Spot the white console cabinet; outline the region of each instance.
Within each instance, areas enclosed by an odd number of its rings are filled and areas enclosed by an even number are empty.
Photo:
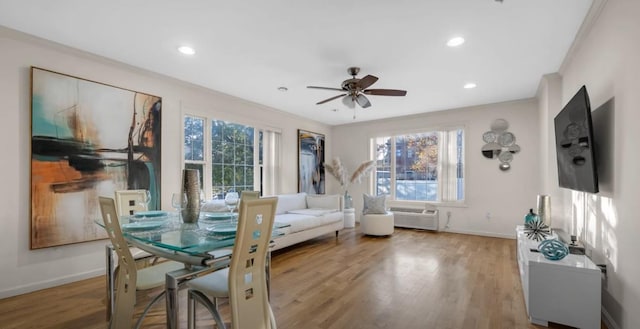
[[[538,242],[528,239],[524,233],[524,226],[518,226],[516,230],[517,238],[517,259],[526,307],[530,321],[535,324],[546,326],[551,322],[562,324],[584,329],[600,329],[601,301],[601,271],[589,258],[583,255],[575,255],[571,254],[560,260],[554,261],[548,260],[540,253],[531,250],[537,250]]]

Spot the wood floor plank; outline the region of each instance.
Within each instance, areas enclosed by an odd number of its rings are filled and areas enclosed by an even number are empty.
[[[344,229],[337,240],[331,234],[274,252],[272,259],[272,306],[280,329],[320,329],[423,328],[522,329],[543,328],[528,323],[517,269],[515,251],[515,240],[405,229],[397,229],[391,237],[371,237],[362,235],[358,229]],[[0,329],[22,328],[106,328],[105,309],[104,276],[58,287],[0,300]],[[164,300],[153,307],[143,323],[143,328],[165,328]],[[213,328],[214,323],[207,311],[200,307],[198,311],[198,328]],[[181,290],[179,302],[181,310],[180,327],[186,329],[186,293]],[[138,295],[137,317],[154,293],[147,295]],[[229,319],[228,303],[222,302],[221,309],[224,319]],[[569,328],[556,324],[550,324],[550,328]]]

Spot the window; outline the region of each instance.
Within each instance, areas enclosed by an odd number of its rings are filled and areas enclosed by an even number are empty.
[[[212,167],[212,194],[222,197],[223,192],[234,189],[238,192],[245,190],[254,190],[254,128],[238,124],[226,122],[214,119],[211,123]]]
[[[456,129],[426,132],[388,137],[379,137],[372,139],[376,161],[374,193],[378,195],[387,195],[390,200],[409,201],[458,202],[464,201],[464,133],[463,129]]]
[[[184,151],[185,169],[196,169],[200,171],[200,186],[204,186],[204,177],[203,172],[205,165],[205,147],[204,143],[205,139],[205,119],[196,117],[185,117],[184,124]]]
[[[274,177],[278,177],[277,171],[279,159],[279,133],[268,129],[258,129],[246,125],[190,115],[184,115],[184,161],[186,169],[195,169],[200,170],[201,184],[206,197],[222,199],[228,190],[234,190],[238,192],[245,190],[258,190],[267,194],[277,194],[277,181]]]

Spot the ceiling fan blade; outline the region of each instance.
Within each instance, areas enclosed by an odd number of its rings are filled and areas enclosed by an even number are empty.
[[[307,86],[307,88],[314,89],[332,90],[339,91],[344,91],[343,89],[339,88],[326,87],[314,86]]]
[[[371,106],[371,104],[367,98],[362,94],[358,94],[358,95],[356,98],[357,103],[363,108],[367,108]]]
[[[324,100],[317,103],[315,104],[318,105],[323,104],[336,99],[346,95],[347,94],[340,94],[342,95],[335,96]]]
[[[393,96],[405,96],[407,92],[407,91],[403,90],[387,89],[367,89],[369,90],[364,90],[363,93],[370,95]]]
[[[359,86],[360,90],[363,90],[367,88],[376,82],[379,79],[376,77],[371,75],[367,75],[358,81],[357,86],[358,88]]]

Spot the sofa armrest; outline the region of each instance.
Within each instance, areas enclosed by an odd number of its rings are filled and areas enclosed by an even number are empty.
[[[307,208],[335,209],[342,211],[343,209],[343,197],[337,193],[332,195],[307,195],[306,198]]]

